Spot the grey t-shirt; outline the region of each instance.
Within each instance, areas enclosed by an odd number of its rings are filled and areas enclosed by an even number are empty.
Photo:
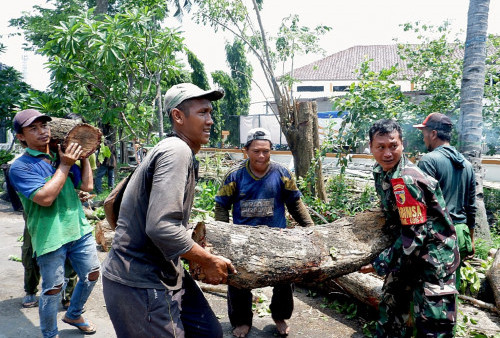
[[[188,145],[178,137],[170,137],[163,140],[150,151],[133,174],[124,193],[112,248],[102,266],[103,275],[110,280],[133,287],[144,288],[162,288],[166,285],[171,290],[181,289],[183,270],[179,256],[190,250],[194,243],[187,231],[189,219],[194,197],[196,174],[194,154]]]

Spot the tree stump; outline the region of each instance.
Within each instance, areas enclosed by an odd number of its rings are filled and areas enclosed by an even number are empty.
[[[230,259],[238,272],[228,277],[228,284],[241,288],[255,288],[291,282],[317,282],[347,274],[358,270],[361,266],[370,262],[385,248],[391,244],[393,239],[383,232],[385,220],[381,210],[364,212],[353,217],[342,218],[332,223],[305,228],[279,229],[262,226],[255,227],[214,221],[197,224],[192,238],[213,253]],[[203,279],[203,271],[195,264],[191,264],[191,272],[195,278]]]

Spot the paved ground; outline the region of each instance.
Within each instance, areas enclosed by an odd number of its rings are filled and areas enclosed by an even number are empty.
[[[25,309],[21,307],[21,300],[24,295],[23,286],[23,268],[20,262],[9,260],[9,256],[21,257],[21,243],[17,240],[22,234],[24,225],[22,215],[17,212],[13,212],[10,205],[0,199],[0,223],[2,227],[2,234],[0,238],[0,338],[7,337],[40,337],[38,308]],[[322,308],[322,297],[308,297],[306,290],[297,289],[295,293],[295,310],[289,323],[291,330],[289,337],[319,338],[328,337],[363,337],[362,330],[362,322],[358,320],[349,320],[329,309]],[[84,316],[92,321],[97,325],[98,331],[93,337],[116,337],[107,313],[102,292],[102,285],[99,280],[87,304],[87,310]],[[223,288],[206,286],[206,294],[224,329],[224,337],[232,337],[226,309],[226,298]],[[275,337],[275,327],[270,316],[265,310],[269,302],[260,303],[255,313],[253,326],[249,337]],[[58,313],[60,337],[78,337],[82,336],[77,330],[59,320],[65,315],[62,310]],[[262,298],[270,299],[270,288],[264,288],[254,292]],[[106,253],[100,252],[100,259],[104,260]]]

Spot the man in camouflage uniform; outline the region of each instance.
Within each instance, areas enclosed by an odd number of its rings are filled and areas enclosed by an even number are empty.
[[[383,209],[387,220],[386,225],[388,230],[396,234],[395,242],[380,254],[371,264],[362,267],[360,271],[364,273],[373,272],[386,276],[383,288],[383,295],[379,307],[380,317],[377,323],[377,337],[402,337],[413,334],[407,326],[412,301],[414,315],[413,324],[417,337],[453,337],[453,330],[456,320],[455,289],[455,271],[459,264],[459,254],[454,226],[446,209],[444,199],[437,181],[425,174],[403,155],[402,132],[400,127],[394,120],[379,120],[373,124],[370,130],[370,149],[377,163],[373,169],[376,189],[381,199]]]

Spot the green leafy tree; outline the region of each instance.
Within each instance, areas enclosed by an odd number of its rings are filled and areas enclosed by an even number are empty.
[[[22,80],[22,75],[12,67],[0,63],[0,138],[0,142],[7,142],[7,136],[6,132],[11,129],[13,115],[18,109],[23,96],[32,88]]]
[[[74,93],[78,98],[75,107],[73,97],[67,97],[74,111],[94,121],[101,119],[102,123],[114,125],[124,124],[137,139],[148,139],[155,124],[159,124],[162,133],[162,118],[156,118],[155,107],[151,102],[161,102],[161,88],[170,84],[180,73],[182,66],[176,58],[176,54],[183,51],[183,40],[177,32],[168,28],[161,28],[156,16],[156,11],[147,7],[128,10],[124,13],[111,16],[106,15],[98,21],[94,18],[91,11],[70,18],[68,22],[62,22],[60,26],[54,28],[52,38],[41,51],[49,58],[48,65],[53,77],[52,89],[59,93]]]
[[[208,90],[210,87],[209,81],[202,61],[198,59],[196,55],[190,51],[188,51],[188,62],[192,69],[192,73],[190,75],[190,82],[196,85],[205,90]],[[221,101],[223,101],[227,98],[223,98],[225,99],[212,102],[213,109],[212,113],[212,117],[214,124],[211,130],[210,141],[210,145],[216,145],[220,139],[223,121],[222,116],[220,109]]]
[[[309,162],[306,169],[301,165],[304,161],[299,160],[300,154],[313,153],[308,150],[313,148],[312,139],[301,137],[300,131],[301,121],[298,117],[298,110],[292,97],[290,97],[288,87],[280,85],[274,71],[280,54],[281,60],[288,60],[289,56],[296,55],[290,53],[288,48],[282,47],[278,50],[272,49],[269,43],[270,39],[264,27],[260,13],[263,5],[263,1],[252,0],[253,14],[242,0],[233,1],[225,0],[199,0],[199,9],[195,15],[198,22],[212,26],[216,32],[220,29],[229,31],[242,41],[245,45],[256,57],[264,73],[267,85],[271,92],[277,107],[281,128],[286,138],[293,155],[297,175],[305,175],[309,167]],[[292,47],[298,51],[303,42],[301,39],[295,39]],[[297,34],[309,32],[303,28],[296,30]],[[315,34],[321,35],[327,29],[318,29]],[[284,45],[285,41],[281,40],[280,46]]]
[[[338,158],[343,173],[347,165],[348,159],[347,155],[356,151],[362,146],[366,147],[366,141],[369,129],[372,123],[377,120],[383,118],[392,118],[399,119],[405,111],[408,100],[404,96],[399,87],[395,82],[397,74],[397,68],[393,67],[390,69],[377,72],[370,70],[370,64],[371,60],[365,60],[358,70],[357,82],[351,84],[348,91],[345,96],[338,97],[333,101],[334,109],[340,111],[347,112],[342,121],[341,127],[337,134],[327,136],[333,139],[328,141],[337,146]]]
[[[232,45],[226,43],[226,54],[227,62],[230,68],[230,75],[222,71],[216,71],[212,73],[212,77],[215,83],[224,89],[225,93],[225,98],[220,104],[221,117],[220,130],[228,130],[230,133],[228,139],[228,144],[236,145],[240,145],[239,130],[239,116],[244,116],[248,115],[250,102],[250,93],[253,70],[247,59],[244,45],[241,40],[235,39]]]

